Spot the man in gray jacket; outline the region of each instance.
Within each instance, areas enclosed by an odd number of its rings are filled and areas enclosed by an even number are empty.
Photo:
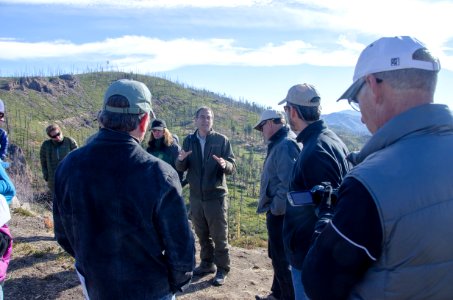
[[[285,254],[282,235],[282,230],[288,189],[293,167],[300,151],[300,145],[295,140],[295,135],[286,125],[286,121],[282,113],[274,110],[265,110],[262,114],[260,119],[254,128],[262,133],[264,140],[267,144],[267,155],[264,163],[260,186],[260,196],[257,211],[259,213],[266,213],[266,222],[268,233],[268,253],[269,257],[272,261],[274,272],[273,282],[271,288],[271,294],[266,297],[262,297],[256,296],[256,299],[265,299],[269,300],[278,299],[283,299],[294,300],[294,293],[288,259]]]
[[[230,268],[229,248],[228,244],[227,197],[228,192],[225,175],[233,174],[237,170],[231,145],[227,137],[212,130],[214,116],[213,111],[208,107],[200,107],[195,114],[195,123],[197,130],[184,139],[182,148],[175,163],[176,169],[181,172],[187,171],[186,178],[190,186],[190,212],[192,223],[200,243],[200,253],[201,263],[194,271],[194,276],[200,276],[215,272],[217,267],[217,273],[212,282],[215,286],[223,285]]]
[[[307,295],[312,299],[451,299],[453,294],[453,237],[451,230],[453,223],[453,178],[451,174],[453,167],[453,116],[448,106],[433,103],[440,63],[421,42],[411,36],[383,37],[372,43],[362,51],[355,68],[353,84],[339,99],[346,99],[360,110],[363,121],[373,135],[361,151],[352,157],[357,166],[345,177],[341,185],[334,217],[317,238],[305,259],[302,273]]]

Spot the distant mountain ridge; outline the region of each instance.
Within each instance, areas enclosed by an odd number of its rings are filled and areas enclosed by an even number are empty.
[[[371,135],[366,127],[361,121],[361,117],[360,113],[355,111],[349,110],[343,110],[345,111],[336,112],[328,114],[322,116],[328,125],[332,127],[338,127],[350,132],[363,135]]]

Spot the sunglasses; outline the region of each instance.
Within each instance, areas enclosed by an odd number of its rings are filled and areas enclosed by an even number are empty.
[[[356,111],[360,112],[360,108],[359,101],[357,97],[357,96],[365,84],[366,82],[364,78],[361,78],[356,88],[352,93],[352,94],[351,98],[347,99],[350,106]],[[383,80],[378,78],[376,78],[376,83],[379,84],[383,82]]]
[[[61,132],[59,132],[54,135],[49,135],[49,137],[53,139],[59,137],[61,134]]]
[[[266,120],[262,122],[255,128],[259,131],[263,131],[263,128],[267,122],[267,120]]]

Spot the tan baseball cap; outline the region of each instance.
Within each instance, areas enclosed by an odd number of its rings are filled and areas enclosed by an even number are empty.
[[[302,106],[316,107],[320,105],[321,99],[319,93],[314,86],[306,83],[302,83],[304,84],[299,84],[292,86],[289,90],[287,95],[285,99],[284,99],[278,103],[280,105],[286,102]]]

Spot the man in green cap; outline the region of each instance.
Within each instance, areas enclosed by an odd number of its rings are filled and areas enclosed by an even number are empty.
[[[55,235],[58,242],[76,261],[76,269],[85,291],[85,297],[95,299],[174,299],[174,294],[188,285],[191,279],[195,261],[194,239],[189,226],[178,175],[172,167],[148,153],[139,145],[146,133],[152,113],[150,92],[146,85],[137,81],[123,79],[112,83],[105,93],[103,108],[99,115],[100,130],[90,143],[73,152],[59,165],[56,174],[54,207]]]

